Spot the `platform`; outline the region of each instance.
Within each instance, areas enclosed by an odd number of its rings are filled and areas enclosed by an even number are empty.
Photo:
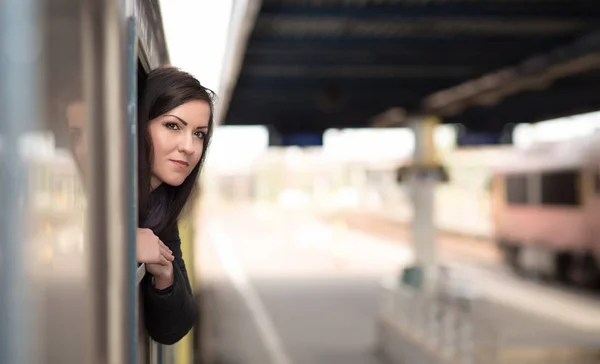
[[[382,277],[391,277],[410,261],[411,255],[407,241],[400,238],[396,241],[353,229],[339,222],[327,221],[312,213],[297,211],[285,211],[269,208],[236,207],[231,209],[211,210],[199,217],[202,228],[198,236],[198,259],[201,263],[203,284],[209,304],[205,315],[211,318],[209,336],[214,357],[225,363],[328,364],[385,363],[377,352],[381,331],[397,332],[393,316],[382,316],[381,307]],[[538,287],[532,283],[523,282],[502,272],[460,261],[461,249],[455,250],[447,242],[444,249],[447,263],[454,268],[461,280],[472,276],[477,286],[488,288],[492,295],[480,290],[487,299],[473,306],[475,312],[498,325],[498,343],[506,360],[548,354],[551,347],[555,359],[562,355],[571,355],[575,347],[579,354],[592,355],[590,349],[600,348],[595,324],[584,330],[576,314],[591,314],[589,322],[600,316],[599,309],[591,308],[594,297],[579,297],[575,294],[554,292],[552,288]],[[559,320],[547,317],[569,304],[574,308]],[[543,315],[534,314],[527,300],[535,300],[539,307],[548,307]],[[499,300],[503,296],[520,296],[519,300]],[[388,323],[387,327],[380,326],[382,317]],[[558,298],[566,294],[572,301]],[[579,363],[571,360],[556,363]],[[518,363],[538,363],[534,361],[522,361]],[[475,258],[466,256],[468,262]]]

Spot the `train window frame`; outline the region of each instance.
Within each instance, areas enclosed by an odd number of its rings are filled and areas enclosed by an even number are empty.
[[[509,173],[504,175],[503,174],[504,185],[503,183],[504,195],[504,199],[506,204],[510,206],[522,206],[531,204],[530,187],[529,189],[530,179],[530,175],[526,173]],[[517,181],[523,186],[518,186],[520,190],[517,196],[511,198],[511,181]]]
[[[596,168],[593,172],[593,186],[594,194],[596,195],[600,195],[600,168]]]
[[[579,169],[561,169],[559,170],[545,171],[540,174],[540,196],[539,204],[543,206],[568,207],[572,207],[577,208],[583,205],[584,199],[582,195],[583,190],[582,187],[583,170]],[[554,181],[550,182],[549,179],[553,177]],[[550,188],[549,182],[552,186]]]

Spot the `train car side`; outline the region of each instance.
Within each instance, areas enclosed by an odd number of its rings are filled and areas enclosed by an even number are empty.
[[[504,252],[506,261],[511,267],[522,273],[556,279],[578,285],[596,285],[600,278],[598,249],[600,238],[600,227],[596,221],[600,206],[597,160],[598,154],[592,139],[558,143],[531,150],[516,150],[513,156],[496,169],[493,176],[492,191],[494,236],[499,246]]]

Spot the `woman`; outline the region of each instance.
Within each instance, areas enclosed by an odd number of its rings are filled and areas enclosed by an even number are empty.
[[[141,289],[144,312],[144,319],[148,333],[155,341],[165,344],[172,344],[180,340],[191,328],[195,322],[196,311],[188,276],[182,256],[180,239],[177,227],[178,219],[186,203],[190,200],[205,157],[205,153],[213,128],[213,93],[204,87],[191,75],[171,67],[163,67],[152,71],[138,86],[139,94],[138,107],[138,170],[139,225],[136,251],[138,263],[145,263],[147,273],[141,283]],[[85,106],[80,100],[68,104],[66,111],[75,158],[80,168],[85,173],[85,149],[82,136],[85,125]]]
[[[213,94],[189,74],[171,67],[152,70],[141,87],[138,109],[139,217],[140,227],[137,240],[138,262],[145,263],[147,274],[141,285],[145,322],[149,335],[159,343],[172,344],[180,340],[193,326],[196,314],[196,308],[181,250],[181,244],[177,226],[178,219],[184,207],[191,197],[205,157],[205,153],[213,128]]]

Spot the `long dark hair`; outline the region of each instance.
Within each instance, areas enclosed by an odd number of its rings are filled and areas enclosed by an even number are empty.
[[[138,110],[138,184],[139,226],[151,229],[157,235],[175,227],[179,217],[195,189],[196,183],[206,155],[206,151],[213,129],[214,99],[215,93],[201,85],[199,81],[189,74],[178,69],[170,67],[163,67],[151,71],[138,86],[139,91]],[[203,152],[200,161],[180,186],[171,186],[163,183],[151,192],[151,185],[153,148],[147,124],[152,120],[185,103],[194,100],[200,100],[208,103],[211,109],[207,134],[204,139]]]

